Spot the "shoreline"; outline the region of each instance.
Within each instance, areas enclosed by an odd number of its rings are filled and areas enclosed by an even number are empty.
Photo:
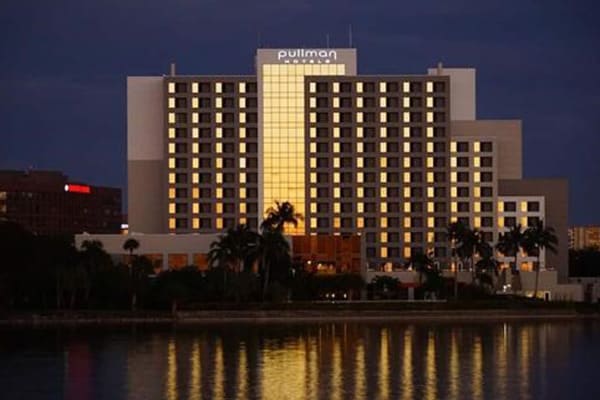
[[[138,325],[224,325],[247,324],[293,324],[316,323],[355,323],[359,322],[372,323],[392,322],[396,323],[431,322],[442,323],[465,322],[543,321],[600,320],[600,313],[581,313],[574,310],[539,309],[525,309],[517,310],[503,309],[473,310],[464,309],[460,310],[297,310],[290,311],[274,310],[250,310],[238,311],[234,310],[214,311],[179,311],[175,316],[167,312],[148,315],[105,315],[101,312],[97,313],[67,313],[60,315],[16,315],[0,319],[0,328],[59,326],[95,326]]]

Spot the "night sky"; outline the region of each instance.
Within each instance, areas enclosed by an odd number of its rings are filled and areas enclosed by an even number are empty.
[[[0,13],[0,169],[60,169],[74,179],[96,184],[126,186],[126,75],[158,75],[168,73],[169,63],[175,60],[179,74],[253,74],[253,56],[259,40],[264,47],[325,47],[328,33],[331,47],[348,47],[348,25],[352,25],[354,45],[358,50],[359,74],[423,73],[440,60],[448,67],[473,67],[477,68],[478,119],[514,118],[523,120],[524,147],[524,172],[526,177],[567,177],[570,182],[570,224],[600,224],[600,27],[597,1],[511,0],[498,1],[464,0],[459,1],[307,0],[288,1],[236,0],[105,0],[87,1],[1,0]]]

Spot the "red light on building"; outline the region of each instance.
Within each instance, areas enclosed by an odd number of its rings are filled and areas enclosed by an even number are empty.
[[[65,191],[68,192],[76,193],[89,194],[91,193],[91,189],[90,186],[85,185],[71,184],[66,184],[64,188]]]

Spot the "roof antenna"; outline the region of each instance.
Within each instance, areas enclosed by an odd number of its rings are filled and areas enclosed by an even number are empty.
[[[261,35],[259,30],[257,33],[257,48],[260,48],[261,46]]]
[[[330,45],[329,38],[329,34],[326,34],[326,46],[329,50]]]
[[[353,44],[352,31],[352,27],[350,23],[349,26],[348,34],[349,42],[349,48],[352,48]]]

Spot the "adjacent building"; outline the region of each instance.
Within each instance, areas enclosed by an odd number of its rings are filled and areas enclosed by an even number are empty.
[[[600,226],[573,226],[575,227],[570,227],[568,232],[569,236],[569,249],[580,250],[586,248],[593,247],[600,248]]]
[[[103,233],[119,233],[121,225],[121,189],[116,188],[93,186],[71,180],[61,172],[51,171],[30,170],[22,171],[6,170],[0,172],[0,218],[15,222],[34,233],[42,235],[70,235],[84,232]]]
[[[266,209],[278,201],[290,201],[305,218],[297,227],[288,231],[308,262],[330,266],[344,254],[352,254],[340,262],[348,268],[333,267],[336,271],[360,268],[367,273],[403,271],[413,254],[430,253],[443,268],[464,268],[451,263],[446,227],[455,220],[481,230],[488,241],[495,244],[500,234],[519,222],[524,228],[541,219],[556,229],[560,240],[557,254],[541,254],[539,258],[519,257],[519,269],[530,272],[537,261],[543,270],[554,270],[561,281],[567,279],[567,183],[563,180],[531,180],[523,178],[521,120],[476,120],[476,71],[471,68],[445,68],[441,64],[421,75],[358,75],[356,49],[257,49],[255,76],[176,75],[174,68],[168,76],[127,78],[129,230],[132,234],[174,235],[180,237],[202,234],[213,235],[241,222],[257,229]],[[497,254],[506,267],[515,260]],[[320,239],[328,244],[312,254]],[[327,260],[318,259],[326,247]]]

